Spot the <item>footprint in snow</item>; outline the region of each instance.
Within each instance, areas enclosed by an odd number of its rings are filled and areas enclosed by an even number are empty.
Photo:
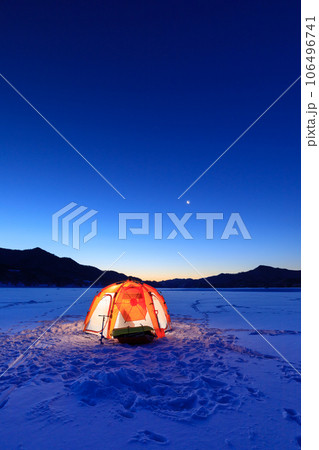
[[[143,444],[147,444],[154,443],[161,445],[165,445],[169,443],[169,441],[166,437],[148,430],[144,430],[136,433],[136,435],[132,438],[131,438],[129,442],[139,442]]]
[[[284,408],[283,413],[282,413],[284,418],[288,420],[297,422],[300,426],[301,422],[300,413],[299,415],[297,411],[293,410],[295,409]]]

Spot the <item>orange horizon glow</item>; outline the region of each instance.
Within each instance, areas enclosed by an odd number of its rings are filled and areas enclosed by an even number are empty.
[[[236,274],[242,272],[246,272],[255,269],[259,265],[254,265],[256,266],[250,267],[241,268],[230,270],[223,269],[216,271],[204,272],[201,276],[196,273],[190,271],[184,272],[158,272],[154,276],[154,271],[150,272],[145,272],[144,271],[142,275],[139,271],[129,271],[125,269],[116,269],[110,269],[120,273],[123,273],[129,277],[130,276],[143,280],[148,281],[155,281],[157,282],[174,279],[197,279],[206,278],[219,275],[223,273],[228,274]],[[300,268],[294,267],[281,267],[290,270],[300,270]],[[275,264],[271,267],[277,267]],[[107,270],[102,268],[101,270]]]

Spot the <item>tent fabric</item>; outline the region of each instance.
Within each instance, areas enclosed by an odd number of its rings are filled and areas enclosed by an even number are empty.
[[[151,330],[155,337],[160,338],[164,337],[167,330],[170,329],[171,322],[166,303],[162,295],[154,288],[147,284],[129,279],[123,282],[111,284],[100,291],[94,298],[86,317],[84,324],[84,332],[102,335],[102,325],[103,327],[103,337],[110,339],[114,339],[113,332],[115,331],[114,336],[119,335],[120,330],[127,329],[130,333],[143,329]]]

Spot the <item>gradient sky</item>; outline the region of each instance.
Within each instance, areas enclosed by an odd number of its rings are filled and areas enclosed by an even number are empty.
[[[2,74],[126,197],[125,201],[103,181],[4,81],[0,78],[1,247],[21,249],[39,247],[61,256],[69,256],[81,263],[94,265],[106,269],[123,251],[127,252],[112,269],[149,279],[198,276],[176,252],[181,252],[205,275],[252,269],[260,264],[297,269],[300,265],[300,81],[179,201],[178,197],[300,74],[300,7],[297,1],[127,1],[61,1],[1,1],[0,23]],[[214,240],[206,241],[204,222],[190,218],[188,227],[195,239],[187,241],[178,236],[175,240],[154,241],[154,236],[129,236],[126,241],[118,240],[118,212],[174,212],[180,217],[186,212],[223,212],[226,220],[216,223]],[[78,251],[51,240],[51,214],[73,201],[98,211],[98,235]],[[231,212],[239,212],[252,236],[250,241],[234,235],[227,241],[219,239]],[[170,233],[172,226],[164,220],[164,237]],[[84,234],[90,229],[87,223],[82,230]]]

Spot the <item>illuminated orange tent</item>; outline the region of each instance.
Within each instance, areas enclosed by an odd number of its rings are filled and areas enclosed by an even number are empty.
[[[164,298],[156,289],[144,283],[129,279],[126,281],[112,284],[106,287],[94,297],[84,323],[84,332],[95,334],[108,339],[118,339],[120,342],[133,344],[151,342],[154,338],[161,338],[165,336],[165,331],[170,330],[171,321]]]

